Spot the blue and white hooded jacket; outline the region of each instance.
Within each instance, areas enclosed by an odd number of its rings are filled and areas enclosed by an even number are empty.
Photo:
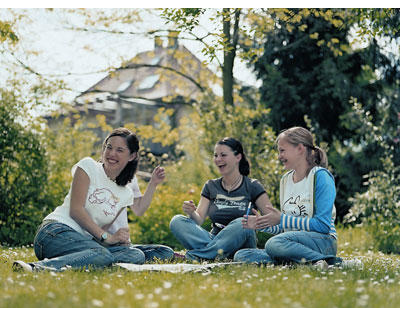
[[[289,171],[281,178],[280,189],[281,221],[279,225],[265,228],[259,231],[267,232],[275,235],[287,231],[312,231],[331,235],[337,240],[337,235],[334,223],[336,215],[336,210],[334,205],[334,201],[336,196],[336,192],[334,179],[332,175],[327,169],[317,166],[316,165],[309,173],[305,181],[309,194],[309,200],[307,200],[306,206],[296,204],[300,199],[291,197],[290,199],[284,201],[285,191],[289,177],[293,176],[294,170]],[[289,212],[284,203],[287,203],[298,206],[300,212]]]

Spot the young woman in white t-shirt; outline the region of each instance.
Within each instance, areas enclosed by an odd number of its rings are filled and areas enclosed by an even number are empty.
[[[139,264],[155,259],[169,259],[173,257],[173,250],[167,246],[157,245],[132,245],[130,241],[126,207],[130,207],[136,215],[141,216],[148,209],[157,186],[164,180],[165,176],[164,168],[155,167],[150,181],[144,194],[140,193],[135,174],[137,170],[138,160],[139,142],[135,134],[125,128],[118,128],[111,132],[103,142],[101,162],[98,162],[89,157],[84,158],[72,167],[73,180],[69,192],[65,198],[64,203],[47,216],[39,227],[34,240],[34,250],[37,257],[40,261],[31,263],[20,261],[14,262],[14,270],[22,269],[26,271],[33,271],[47,269],[59,271],[69,267],[75,268],[104,267],[119,262]]]
[[[299,263],[317,263],[325,268],[329,264],[334,264],[342,259],[336,258],[337,248],[337,235],[334,223],[335,219],[335,211],[334,202],[336,194],[334,178],[327,169],[327,157],[325,152],[320,148],[314,145],[313,136],[307,129],[300,127],[294,127],[280,133],[277,139],[279,158],[288,172],[281,178],[280,193],[281,212],[271,206],[266,207],[267,215],[259,215],[254,211],[255,216],[243,217],[243,226],[276,235],[268,240],[264,249],[242,249],[235,253],[234,261],[262,263],[286,263],[290,262]]]

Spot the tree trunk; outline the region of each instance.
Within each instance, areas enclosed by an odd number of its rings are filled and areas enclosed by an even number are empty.
[[[233,74],[234,60],[236,56],[236,47],[238,42],[239,32],[239,27],[240,9],[236,9],[234,12],[235,14],[235,18],[233,28],[233,33],[231,37],[231,28],[230,9],[224,7],[223,12],[223,30],[225,41],[226,46],[224,50],[224,61],[222,69],[223,89],[223,97],[224,103],[232,105],[234,104],[233,91],[233,87],[234,81]]]

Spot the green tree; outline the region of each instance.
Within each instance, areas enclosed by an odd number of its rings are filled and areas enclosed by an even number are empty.
[[[255,68],[258,74],[258,78],[262,79],[261,96],[262,101],[267,107],[271,108],[270,123],[276,132],[294,125],[305,125],[304,115],[310,119],[320,140],[331,142],[335,139],[342,141],[351,138],[353,133],[349,127],[340,124],[340,117],[351,109],[349,102],[351,96],[357,98],[371,113],[375,114],[379,95],[385,85],[393,83],[394,75],[389,59],[380,53],[376,42],[364,49],[352,50],[347,39],[351,25],[346,22],[344,12],[338,10],[337,17],[340,22],[341,28],[321,17],[312,14],[298,22],[289,24],[281,22],[281,27],[272,34],[267,35],[264,48],[264,54],[255,64]],[[386,70],[381,78],[376,78],[375,71],[380,68]]]
[[[350,99],[354,96],[373,116],[374,120],[379,119],[378,110],[387,94],[387,90],[393,89],[398,79],[391,60],[380,52],[376,41],[363,49],[353,50],[348,40],[349,31],[352,25],[348,21],[344,10],[325,10],[315,12],[297,22],[287,23],[277,18],[278,28],[266,36],[263,56],[258,59],[254,66],[263,84],[260,90],[262,102],[271,112],[268,119],[275,132],[295,125],[306,126],[309,121],[318,141],[330,144],[328,156],[337,176],[338,195],[337,202],[339,218],[343,216],[349,207],[348,197],[362,189],[362,175],[371,170],[381,168],[379,158],[382,154],[382,149],[375,144],[355,145],[360,143],[363,134],[357,133],[357,125],[345,120],[353,111]],[[380,70],[381,76],[375,75]],[[327,19],[327,14],[333,18]]]

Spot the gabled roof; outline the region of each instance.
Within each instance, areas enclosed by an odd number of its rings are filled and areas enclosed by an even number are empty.
[[[113,95],[119,99],[128,100],[130,99],[162,102],[165,100],[176,98],[178,95],[182,99],[195,99],[198,94],[202,89],[201,83],[208,79],[212,78],[214,74],[204,66],[198,58],[194,55],[183,45],[177,45],[177,41],[173,46],[165,47],[156,44],[154,50],[140,53],[129,62],[111,73],[88,89],[77,98],[77,101],[82,99],[87,101],[79,101],[79,103],[86,103],[90,98],[90,103],[94,103],[93,99],[94,95],[102,94],[102,97],[107,99],[107,95]]]

